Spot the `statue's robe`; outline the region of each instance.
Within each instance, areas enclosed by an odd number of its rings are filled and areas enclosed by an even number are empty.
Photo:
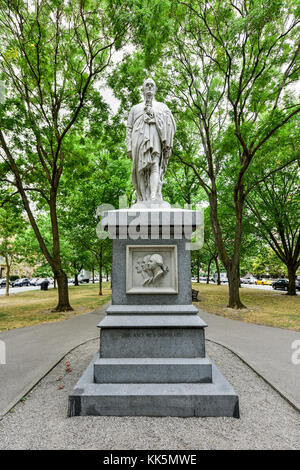
[[[163,103],[153,100],[152,107],[152,111],[154,115],[150,122],[146,122],[148,116],[145,112],[145,103],[142,102],[132,107],[128,117],[127,128],[127,147],[128,151],[132,152],[132,159],[133,163],[132,176],[137,195],[137,200],[142,201],[147,199],[146,194],[143,194],[140,182],[142,177],[146,187],[149,186],[149,174],[155,153],[159,155],[160,178],[161,182],[166,169],[168,161],[173,145],[173,139],[176,129],[176,124],[169,108]]]

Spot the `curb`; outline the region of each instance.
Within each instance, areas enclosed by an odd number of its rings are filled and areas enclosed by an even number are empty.
[[[270,386],[297,411],[300,412],[300,408],[298,406],[293,400],[294,399],[289,398],[286,393],[280,390],[273,384],[267,379],[264,377],[263,373],[262,373],[253,366],[242,356],[233,349],[223,343],[219,342],[206,338],[206,341],[219,345],[223,347],[234,354],[246,365],[252,370],[262,379]]]
[[[64,353],[59,359],[54,361],[41,376],[33,381],[20,392],[15,399],[11,401],[4,409],[0,411],[0,422],[6,414],[19,403],[22,398],[26,395],[50,372],[58,365],[65,356],[80,346],[83,345],[88,342],[99,338],[99,336],[95,336],[97,337],[90,338],[77,345],[73,347],[69,350]]]

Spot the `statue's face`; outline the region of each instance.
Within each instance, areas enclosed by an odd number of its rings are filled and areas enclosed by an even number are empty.
[[[144,257],[141,263],[141,267],[143,271],[147,270],[148,268],[148,262],[150,258],[150,256],[148,255]]]
[[[137,272],[137,273],[141,273],[142,271],[142,264],[143,260],[140,258],[138,259],[137,259],[135,267]]]
[[[145,98],[153,98],[155,94],[155,88],[156,90],[155,84],[153,80],[150,79],[145,81],[143,89],[144,90],[144,94]]]
[[[148,267],[150,270],[154,270],[158,267],[160,266],[160,262],[162,262],[162,258],[160,256],[156,255],[152,255],[149,260],[148,263]]]
[[[156,261],[150,258],[150,260],[148,262],[148,268],[151,270],[153,270],[157,265]]]

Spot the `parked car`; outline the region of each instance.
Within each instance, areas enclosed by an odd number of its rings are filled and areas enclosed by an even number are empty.
[[[6,287],[6,279],[4,278],[5,279],[0,279],[0,288]],[[12,285],[11,281],[10,283],[9,281],[9,285]]]
[[[286,290],[288,289],[289,281],[286,279],[279,279],[272,283],[272,288],[276,290],[278,289],[281,290]]]
[[[289,282],[289,280],[285,279],[279,279],[272,283],[272,288],[275,290],[288,290]],[[300,290],[300,281],[296,280],[296,290]]]
[[[32,286],[36,286],[38,284],[36,284],[40,278],[38,277],[34,277],[36,278],[32,278],[30,281],[30,285]]]
[[[272,285],[274,281],[271,279],[263,279],[262,282],[263,285],[270,285],[270,286]]]
[[[49,281],[48,280],[47,278],[39,278],[36,282],[37,283],[34,285],[39,286],[45,281]]]
[[[30,286],[30,282],[28,278],[22,278],[17,280],[13,283],[13,287],[17,287]]]
[[[256,282],[256,278],[252,276],[248,276],[250,277],[244,277],[240,279],[240,282],[244,284],[255,284]]]
[[[225,273],[221,272],[220,275],[220,281],[221,283],[225,283],[228,282],[227,273]],[[213,276],[213,282],[217,282],[218,278],[218,274],[216,273],[214,273]]]

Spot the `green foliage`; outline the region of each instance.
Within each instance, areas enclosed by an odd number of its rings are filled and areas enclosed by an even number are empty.
[[[282,263],[278,257],[271,248],[264,248],[259,255],[255,257],[252,264],[253,274],[256,276],[260,277],[263,275],[269,274],[272,278],[287,277],[287,271],[286,266]]]
[[[75,1],[49,0],[34,2],[0,0],[0,79],[5,85],[5,101],[0,98],[0,174],[1,204],[10,200],[17,190],[34,228],[19,229],[21,209],[10,207],[0,209],[0,240],[10,240],[5,249],[11,249],[30,264],[42,263],[41,270],[59,266],[72,275],[82,266],[97,267],[100,263],[109,270],[111,261],[111,241],[99,241],[95,231],[98,221],[96,210],[100,204],[109,203],[117,208],[119,197],[125,195],[130,205],[133,201],[133,188],[130,182],[131,161],[126,156],[125,123],[130,107],[141,100],[141,87],[146,76],[153,76],[157,85],[157,100],[166,102],[174,114],[177,126],[172,157],[166,174],[163,195],[171,204],[194,206],[203,202],[211,204],[214,232],[207,209],[205,227],[205,245],[201,252],[192,253],[193,266],[206,268],[212,255],[221,254],[224,265],[251,272],[255,256],[258,270],[263,268],[264,241],[273,233],[275,251],[282,260],[290,252],[297,258],[296,242],[298,235],[299,182],[295,177],[299,167],[288,165],[299,158],[299,103],[295,85],[299,79],[299,5],[293,0],[261,0],[225,2],[221,0],[180,2],[172,0],[89,0]],[[102,85],[111,87],[121,104],[115,117],[101,95]],[[111,55],[118,50],[122,60],[112,70]],[[246,200],[257,211],[256,220],[245,208]],[[283,238],[291,249],[285,250]]]

